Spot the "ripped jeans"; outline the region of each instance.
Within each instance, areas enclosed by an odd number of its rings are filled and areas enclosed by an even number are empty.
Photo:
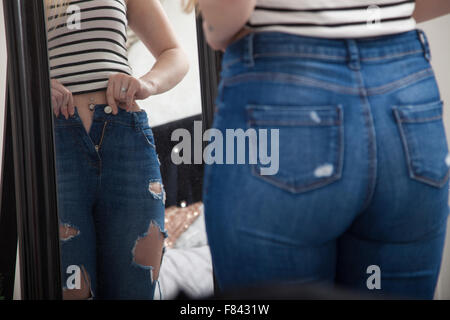
[[[299,36],[272,32],[251,34],[232,44],[225,52],[213,127],[225,136],[227,130],[267,129],[269,146],[264,151],[259,143],[258,163],[232,164],[212,164],[205,167],[204,199],[206,224],[216,277],[220,289],[271,283],[318,283],[342,286],[369,293],[431,299],[439,275],[448,215],[449,173],[450,159],[443,122],[443,104],[430,62],[430,49],[425,35],[419,29],[404,33],[367,39],[329,39]],[[279,171],[272,175],[263,175],[261,169],[267,166],[264,156],[279,153]],[[236,151],[229,144],[221,158],[236,157]],[[279,130],[279,143],[270,145],[272,130]]]
[[[154,138],[145,111],[135,112],[127,112],[119,107],[119,114],[113,115],[104,104],[95,106],[93,122],[88,135],[75,107],[75,115],[66,120],[63,115],[54,116],[58,197],[58,207],[60,223],[60,236],[62,268],[62,282],[64,290],[79,289],[82,282],[89,287],[91,299],[152,299],[159,269],[164,252],[164,240],[167,236],[164,226],[164,207],[165,195],[160,173],[160,165],[155,148]]]

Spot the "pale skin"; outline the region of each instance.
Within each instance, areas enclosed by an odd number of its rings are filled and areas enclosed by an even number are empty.
[[[54,113],[58,116],[62,114],[66,119],[75,113],[75,106],[86,130],[88,133],[93,120],[93,113],[88,107],[93,97],[96,104],[107,104],[112,107],[115,116],[121,107],[128,111],[140,111],[136,101],[168,91],[178,84],[185,76],[189,68],[188,58],[178,42],[160,3],[159,0],[126,0],[127,8],[127,17],[129,25],[157,60],[149,72],[139,78],[120,73],[109,76],[108,89],[92,93],[74,95],[58,81],[51,79],[52,104]],[[141,265],[153,267],[153,279],[158,278],[164,238],[156,226],[150,226],[149,235],[138,242],[135,249],[135,262]],[[87,299],[91,296],[90,288],[89,275],[81,265],[82,272],[81,289],[64,290],[63,299]],[[68,226],[60,225],[60,239],[76,236],[79,231]],[[122,92],[120,88],[127,88],[127,92]]]
[[[256,4],[256,0],[199,0],[198,3],[204,19],[203,29],[208,43],[213,49],[224,51],[229,44],[248,33],[249,31],[244,28],[245,24],[250,17]],[[422,22],[442,16],[450,13],[450,0],[416,0],[416,9],[414,13],[414,17],[417,22]]]
[[[51,82],[53,111],[57,117],[61,113],[66,119],[75,112],[75,106],[88,133],[92,122],[93,114],[88,107],[92,97],[97,105],[105,103],[112,107],[114,115],[118,113],[119,107],[129,111],[140,111],[136,101],[145,99],[151,96],[163,93],[173,88],[184,78],[189,68],[188,57],[181,47],[162,7],[158,0],[126,0],[128,24],[157,60],[149,72],[139,78],[120,73],[111,75],[106,90],[93,93],[74,95],[54,78]],[[121,92],[122,87],[127,88],[127,92]]]

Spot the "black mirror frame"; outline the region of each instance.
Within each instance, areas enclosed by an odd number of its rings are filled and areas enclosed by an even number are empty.
[[[4,10],[8,60],[8,103],[6,107],[11,128],[11,136],[7,135],[4,140],[12,138],[13,154],[5,154],[5,166],[11,166],[9,162],[13,162],[15,191],[15,212],[9,212],[16,215],[19,244],[21,295],[21,299],[62,299],[60,272],[59,229],[57,210],[56,182],[53,134],[53,121],[47,52],[47,40],[43,1],[9,0],[3,2]],[[4,185],[3,190],[7,189],[9,185]]]
[[[21,300],[62,300],[62,286],[60,276],[59,227],[57,209],[57,194],[52,111],[45,17],[43,1],[17,0],[3,0],[8,58],[8,98],[5,112],[6,116],[3,154],[2,191],[0,230],[5,226],[15,229],[15,223],[17,218],[17,236],[13,231],[8,238],[9,243],[2,250],[9,249],[9,259],[15,259],[16,238],[18,235],[19,245],[21,288]],[[197,18],[197,30],[204,130],[211,127],[214,111],[214,103],[219,75],[220,54],[213,51],[206,44],[201,26],[201,17]],[[7,267],[14,269],[15,263],[8,262]],[[15,277],[10,274],[7,281],[13,281]],[[11,296],[11,282],[9,291]]]

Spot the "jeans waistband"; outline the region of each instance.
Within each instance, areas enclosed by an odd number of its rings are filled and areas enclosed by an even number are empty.
[[[93,117],[93,121],[101,121],[116,122],[126,126],[136,127],[137,131],[140,127],[144,127],[148,126],[148,117],[146,111],[143,109],[139,111],[132,111],[128,112],[124,109],[118,107],[118,112],[116,116],[111,112],[108,104],[96,104],[93,111],[94,115]],[[80,118],[77,107],[75,107],[75,113],[67,119],[60,113],[58,117],[54,116],[54,120],[55,126],[68,126],[76,124],[80,124]]]
[[[410,31],[401,33],[368,38],[346,39],[330,39],[295,35],[286,33],[274,32],[264,32],[252,33],[230,45],[224,54],[223,63],[224,68],[240,60],[247,65],[252,65],[255,58],[273,56],[284,57],[298,57],[337,61],[348,61],[350,66],[358,67],[359,62],[366,61],[373,61],[393,58],[411,54],[423,53],[427,61],[431,59],[430,51],[428,41],[424,32],[420,29],[416,29]]]

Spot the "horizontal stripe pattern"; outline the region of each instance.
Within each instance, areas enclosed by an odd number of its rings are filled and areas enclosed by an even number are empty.
[[[76,6],[79,11],[79,28],[74,29],[70,22],[74,19],[73,11],[68,10],[57,15],[54,7],[50,7],[47,25],[48,44],[50,67],[50,75],[52,79],[56,79],[64,85],[74,94],[92,92],[106,89],[109,77],[115,73],[123,73],[131,75],[132,71],[128,62],[126,45],[127,39],[127,21],[125,0],[72,0],[69,5]]]
[[[410,31],[416,27],[416,22],[412,17],[415,7],[415,0],[277,0],[258,0],[255,9],[247,24],[249,28],[256,32],[273,31],[291,33],[300,35],[330,38],[356,38],[377,36]]]

